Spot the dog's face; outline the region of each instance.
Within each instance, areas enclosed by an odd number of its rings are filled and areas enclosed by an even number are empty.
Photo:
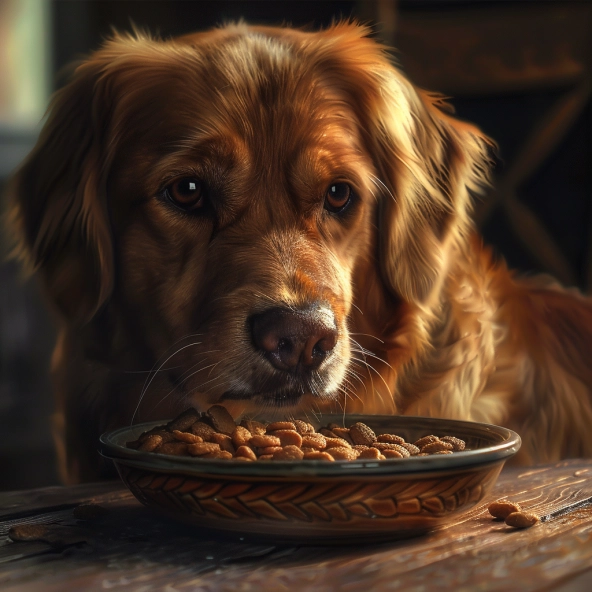
[[[182,62],[173,76],[166,74],[156,82],[157,112],[168,114],[165,125],[150,125],[156,98],[147,93],[136,102],[127,124],[134,132],[122,145],[123,158],[107,192],[118,200],[125,200],[128,213],[120,222],[121,284],[126,299],[140,314],[154,349],[161,355],[166,347],[179,340],[174,362],[185,370],[179,374],[187,391],[201,393],[210,401],[242,399],[268,405],[295,404],[304,395],[322,399],[336,395],[350,358],[347,319],[352,304],[352,272],[357,259],[367,251],[369,219],[372,211],[371,177],[376,173],[363,145],[356,117],[343,92],[330,86],[305,60],[295,61],[279,44],[270,52],[268,39],[253,35],[233,38],[213,49],[200,52],[197,63]],[[187,348],[183,337],[194,335]],[[152,322],[156,310],[161,326]]]
[[[113,40],[78,69],[72,83],[58,94],[40,143],[17,177],[14,217],[23,235],[22,248],[42,272],[53,301],[71,328],[117,315],[133,331],[149,361],[170,367],[180,394],[198,399],[197,404],[241,400],[259,406],[306,405],[334,398],[344,389],[351,357],[352,306],[366,317],[361,325],[382,336],[384,299],[421,307],[434,296],[446,268],[448,250],[468,228],[468,190],[480,183],[485,160],[484,141],[473,128],[456,123],[438,110],[437,101],[421,95],[391,67],[379,47],[358,26],[343,24],[321,33],[237,26],[164,42],[121,37]]]

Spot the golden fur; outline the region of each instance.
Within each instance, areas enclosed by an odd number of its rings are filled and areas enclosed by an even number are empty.
[[[167,417],[191,404],[202,408],[222,399],[234,412],[267,410],[283,401],[297,406],[279,410],[281,414],[319,409],[440,416],[502,424],[517,430],[523,438],[522,462],[552,461],[565,456],[592,455],[592,307],[590,301],[542,279],[516,280],[503,264],[495,262],[474,231],[470,216],[471,196],[488,183],[490,142],[474,127],[453,118],[440,98],[417,89],[393,66],[366,28],[344,22],[321,32],[235,25],[162,42],[140,34],[116,36],[77,68],[70,83],[55,95],[41,139],[11,184],[11,218],[21,257],[38,271],[60,327],[52,365],[57,402],[54,424],[64,479],[70,482],[98,478],[102,470],[95,448],[100,432],[135,421]],[[307,380],[278,371],[253,347],[248,320],[274,307],[297,312],[318,303],[333,320],[337,341]],[[198,214],[181,211],[167,200],[172,181],[191,177],[209,192]],[[345,182],[354,192],[345,209],[336,213],[327,208],[328,186]]]

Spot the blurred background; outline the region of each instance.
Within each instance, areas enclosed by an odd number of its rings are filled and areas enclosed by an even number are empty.
[[[50,94],[64,82],[63,66],[98,47],[113,29],[130,30],[134,24],[166,38],[242,18],[253,23],[286,24],[316,28],[328,25],[335,19],[355,17],[374,26],[375,36],[396,49],[395,58],[414,84],[449,95],[459,117],[475,122],[500,145],[495,188],[475,207],[475,219],[486,239],[509,264],[524,273],[546,272],[586,292],[592,292],[592,2],[561,0],[411,0],[305,1],[49,0],[0,0],[0,196],[12,171],[33,146]],[[17,489],[58,484],[48,419],[53,405],[48,370],[55,332],[34,281],[23,281],[17,264],[6,260],[7,248],[4,229],[0,231],[0,489]]]

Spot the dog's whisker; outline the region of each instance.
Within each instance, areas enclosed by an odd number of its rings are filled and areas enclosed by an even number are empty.
[[[353,307],[362,315],[364,314],[361,308],[354,303],[352,301],[352,307]]]
[[[198,355],[202,357],[202,359],[189,367],[184,372],[178,379],[179,382],[183,382],[187,374],[192,372],[191,371],[202,363],[207,361],[207,355],[221,351],[219,350],[210,350],[205,352],[199,352]]]
[[[156,375],[169,360],[182,351],[190,347],[196,346],[201,344],[201,342],[196,342],[189,344],[182,347],[177,350],[167,358],[149,380],[148,384],[145,383],[145,385],[140,395],[140,398],[132,416],[130,425],[133,425],[134,420],[145,394],[152,383]]]
[[[392,393],[391,389],[382,374],[366,361],[364,359],[363,364],[370,370],[377,374],[377,375],[381,380],[385,386],[389,395],[392,400]],[[384,399],[378,390],[373,387],[373,391],[377,394],[381,401],[381,403],[384,403]],[[362,360],[357,360],[360,361]]]
[[[363,354],[365,357],[368,356],[373,358],[383,363],[392,370],[393,370],[392,366],[385,360],[372,352],[363,347],[361,344],[351,337],[350,336],[350,341],[358,347],[351,350]]]
[[[187,339],[191,339],[204,335],[201,333],[195,333],[186,335],[180,338],[167,347],[165,351],[161,355],[154,364],[152,368],[149,372],[157,372],[161,371],[163,365],[171,358],[167,358],[159,368],[159,369],[155,371],[154,368],[156,368],[160,362],[160,360],[166,356],[169,351],[184,340]],[[142,388],[143,393],[149,379],[148,375]]]
[[[353,355],[352,357],[352,361],[360,363],[364,365],[368,371],[367,375],[370,381],[371,394],[374,396],[377,395],[381,402],[383,404],[383,399],[381,394],[375,387],[373,378],[372,374],[369,370],[376,370],[364,359],[355,358]]]
[[[379,187],[383,189],[391,198],[394,202],[396,202],[396,198],[395,197],[391,191],[387,186],[381,179],[374,175],[369,176],[373,182]]]
[[[181,388],[182,388],[185,383],[193,376],[204,370],[216,365],[217,364],[211,364],[199,369],[189,375],[176,385],[164,396],[157,402],[151,410],[152,412],[161,404],[171,395],[176,391]]]
[[[362,336],[370,337],[371,338],[375,339],[381,343],[382,344],[386,343],[385,342],[379,338],[371,334],[365,333],[360,333],[350,332],[349,335]]]
[[[128,370],[123,370],[122,373],[127,374],[149,374],[153,372],[157,373],[160,372],[166,372],[168,371],[177,369],[183,367],[181,366],[172,366],[167,368],[163,368],[159,370],[134,370],[136,371]]]

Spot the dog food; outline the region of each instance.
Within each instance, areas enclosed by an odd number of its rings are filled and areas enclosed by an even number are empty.
[[[488,511],[493,517],[504,520],[506,525],[518,528],[527,528],[532,526],[540,520],[536,514],[523,511],[519,504],[506,500],[497,500],[488,505]]]
[[[526,528],[532,526],[539,521],[539,517],[535,514],[521,511],[517,512],[514,512],[508,515],[505,519],[505,523],[510,526],[518,528]]]
[[[521,507],[517,504],[506,500],[498,500],[491,503],[488,507],[488,511],[493,517],[505,520],[510,514],[521,511]]]
[[[201,414],[192,408],[185,411],[166,425],[156,427],[140,436],[137,440],[127,443],[127,447],[142,451],[214,459],[231,459],[243,461],[268,460],[282,461],[303,460],[341,461],[362,460],[380,460],[437,454],[451,454],[465,449],[465,442],[455,437],[428,435],[411,444],[397,434],[376,434],[368,425],[358,422],[347,428],[331,424],[316,431],[312,425],[302,420],[278,421],[267,424],[244,418],[238,426],[224,406],[214,405]]]

